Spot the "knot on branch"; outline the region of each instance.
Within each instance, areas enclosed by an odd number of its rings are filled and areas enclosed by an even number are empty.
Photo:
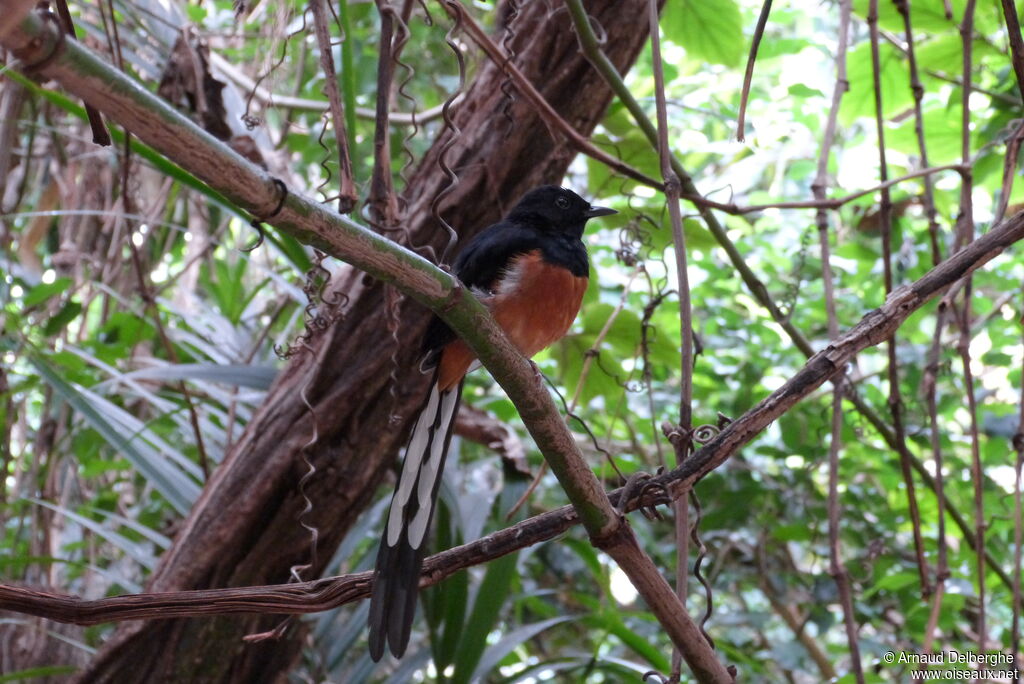
[[[630,509],[630,504],[634,499],[638,502],[636,507],[648,520],[663,520],[664,518],[655,506],[661,503],[669,503],[672,499],[669,492],[663,483],[654,479],[652,475],[643,471],[638,471],[630,476],[626,481],[622,489],[615,509],[621,519]],[[664,473],[664,468],[659,468],[656,474],[660,475]]]
[[[23,71],[28,72],[37,72],[44,69],[56,60],[63,51],[66,39],[64,30],[58,17],[47,7],[40,9],[42,19],[55,25],[56,29],[56,38],[49,52],[41,57],[36,57],[37,53],[44,48],[46,41],[46,35],[41,35],[33,37],[25,48],[16,52],[15,56],[23,62]]]
[[[458,305],[462,298],[465,289],[460,280],[454,277],[454,285],[439,308],[438,312],[443,314],[449,312]],[[443,270],[450,272],[446,266]]]
[[[672,424],[666,421],[662,423],[661,428],[663,433],[672,445],[678,449],[685,441],[689,441],[692,436],[692,431],[679,425]]]
[[[669,196],[680,196],[682,192],[682,185],[678,176],[673,171],[665,175],[664,186],[665,194]]]
[[[288,196],[288,189],[284,182],[275,176],[272,180],[278,195],[276,203],[270,213],[261,215],[254,215],[249,224],[258,232],[257,240],[251,245],[241,250],[245,252],[251,252],[263,244],[265,236],[262,224],[269,221],[277,216],[283,208]]]

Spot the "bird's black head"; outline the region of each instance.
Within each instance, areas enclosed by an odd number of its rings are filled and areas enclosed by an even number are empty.
[[[543,185],[526,193],[508,215],[508,220],[526,222],[539,229],[572,234],[578,238],[582,236],[586,221],[591,218],[617,213],[614,209],[593,206],[574,192],[570,190],[551,185]]]

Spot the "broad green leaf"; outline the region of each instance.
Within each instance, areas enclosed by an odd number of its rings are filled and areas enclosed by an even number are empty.
[[[846,125],[850,125],[859,117],[873,118],[875,110],[875,94],[871,47],[868,42],[863,42],[849,51],[847,60],[850,89],[843,97],[840,113],[841,121]],[[888,43],[881,43],[879,47],[880,89],[883,116],[887,119],[911,106],[913,100],[906,59],[897,49]]]
[[[43,330],[44,334],[48,337],[55,335],[80,314],[82,310],[81,304],[77,301],[71,300],[66,303],[53,317],[47,320]]]
[[[911,22],[914,31],[931,31],[956,30],[963,16],[964,0],[916,0],[909,4],[911,11]],[[880,28],[893,32],[902,37],[904,33],[904,20],[896,8],[896,2],[877,1]],[[855,15],[866,19],[871,0],[853,0],[852,8]],[[945,16],[945,2],[951,4],[954,16],[950,19]]]
[[[26,310],[36,306],[42,303],[56,295],[65,291],[71,284],[70,278],[65,277],[61,277],[48,284],[42,283],[34,286],[25,293],[22,299],[22,305]]]
[[[878,581],[868,590],[868,594],[872,595],[880,591],[886,590],[891,591],[899,590],[920,583],[920,576],[915,572],[898,572],[885,576]]]
[[[700,0],[679,0],[667,3],[663,11],[661,25],[667,39],[685,48],[694,58],[731,67],[740,64],[746,46],[743,31],[742,17],[738,5],[732,0],[718,0],[711,2]]]

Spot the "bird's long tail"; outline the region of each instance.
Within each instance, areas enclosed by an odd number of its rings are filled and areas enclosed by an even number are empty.
[[[386,642],[396,657],[401,657],[407,646],[415,613],[421,569],[425,553],[426,539],[433,513],[461,394],[462,384],[442,390],[437,372],[426,402],[420,413],[407,445],[399,481],[392,499],[384,534],[379,548],[374,576],[368,622],[370,654],[375,662],[383,656]]]

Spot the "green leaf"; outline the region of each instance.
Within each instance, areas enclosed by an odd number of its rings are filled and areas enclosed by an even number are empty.
[[[758,61],[791,54],[797,54],[806,47],[813,46],[812,42],[806,39],[798,38],[786,38],[772,37],[771,39],[762,41],[758,49]]]
[[[356,72],[354,64],[357,58],[355,54],[355,41],[350,38],[342,41],[340,46],[341,58],[341,70],[338,76],[341,81],[341,88],[344,101],[345,126],[352,163],[356,175],[360,170],[360,155],[354,154],[356,145]],[[353,37],[351,12],[349,6],[349,0],[341,0],[338,4],[338,15],[345,37]]]
[[[167,382],[185,380],[199,380],[267,391],[277,374],[277,369],[272,366],[263,366],[239,364],[195,363],[193,364],[170,364],[163,366],[152,366],[124,374],[119,380],[159,380]]]
[[[52,665],[29,668],[0,675],[0,682],[35,682],[50,677],[55,677],[72,674],[79,670],[77,666],[68,664],[70,665]]]
[[[795,97],[805,98],[808,97],[824,97],[824,94],[819,90],[810,87],[802,83],[799,83],[789,86],[788,90],[789,94]]]
[[[44,327],[44,334],[49,337],[54,335],[61,331],[64,327],[78,316],[82,310],[82,306],[78,301],[70,300],[54,316],[47,321]]]
[[[771,532],[773,537],[782,541],[806,541],[812,539],[812,530],[806,523],[792,523],[794,524],[779,525],[772,528]]]
[[[71,279],[66,277],[61,277],[48,284],[44,282],[33,287],[26,292],[22,299],[22,305],[26,310],[32,308],[65,291],[71,285]]]
[[[469,592],[469,572],[459,571],[446,579],[431,590],[423,593],[424,610],[430,628],[432,649],[434,661],[439,669],[444,671],[454,662],[461,647]],[[450,548],[461,543],[461,536],[453,529],[451,510],[442,497],[438,505],[436,518],[437,543],[440,548]]]
[[[476,595],[472,610],[466,623],[455,659],[455,668],[452,681],[458,683],[469,682],[480,661],[486,646],[486,638],[495,625],[512,587],[519,553],[514,553],[502,557],[490,563]]]
[[[480,660],[477,667],[470,681],[484,681],[486,675],[496,668],[501,661],[518,646],[551,627],[573,619],[571,616],[559,616],[530,624],[524,625],[507,633],[495,644],[487,649]]]
[[[741,13],[734,0],[717,0],[711,3],[704,0],[680,0],[667,3],[662,15],[661,25],[667,39],[685,48],[689,54],[696,58],[731,67],[741,63],[745,43]]]
[[[207,8],[197,5],[193,5],[189,4],[185,8],[190,22],[195,24],[202,25],[208,14]]]
[[[108,443],[128,459],[140,474],[152,483],[155,487],[179,513],[186,514],[199,494],[199,486],[166,458],[147,445],[126,435],[123,426],[112,423],[99,408],[102,404],[96,395],[88,396],[80,389],[66,382],[57,370],[42,355],[34,354],[27,358],[49,385],[99,433],[105,438]]]
[[[620,614],[612,610],[604,610],[586,617],[584,621],[592,626],[606,631],[618,638],[621,642],[642,657],[654,668],[661,671],[668,671],[670,661],[660,649],[660,645],[652,642],[647,636],[643,635],[632,629],[624,623]],[[669,642],[666,636],[665,641]]]
[[[961,158],[960,106],[954,106],[949,108],[932,106],[923,113],[923,127],[925,134],[925,142],[929,160],[932,165],[944,164],[957,161]],[[920,155],[914,117],[908,117],[899,127],[887,132],[886,142],[894,149],[913,155]],[[955,172],[949,171],[949,176],[955,176]],[[940,179],[944,176],[934,176]]]
[[[898,572],[886,576],[882,578],[871,587],[866,594],[866,598],[882,590],[895,591],[917,584],[920,580],[918,573],[914,572]]]
[[[911,6],[911,13],[912,25],[915,32],[948,30],[957,28],[959,19],[963,16],[963,0],[954,0],[950,3],[953,9],[953,19],[946,19],[944,5],[945,0],[915,0]],[[879,26],[883,29],[897,33],[900,37],[904,36],[904,21],[893,2],[878,2]],[[852,7],[853,13],[862,18],[866,18],[871,0],[853,0]]]
[[[843,98],[840,110],[840,119],[846,125],[850,125],[859,117],[874,117],[875,107],[875,96],[871,46],[869,42],[863,42],[848,52],[848,79],[851,88]],[[913,99],[909,83],[909,73],[905,56],[888,42],[879,45],[880,89],[884,118],[890,118],[912,105]]]

